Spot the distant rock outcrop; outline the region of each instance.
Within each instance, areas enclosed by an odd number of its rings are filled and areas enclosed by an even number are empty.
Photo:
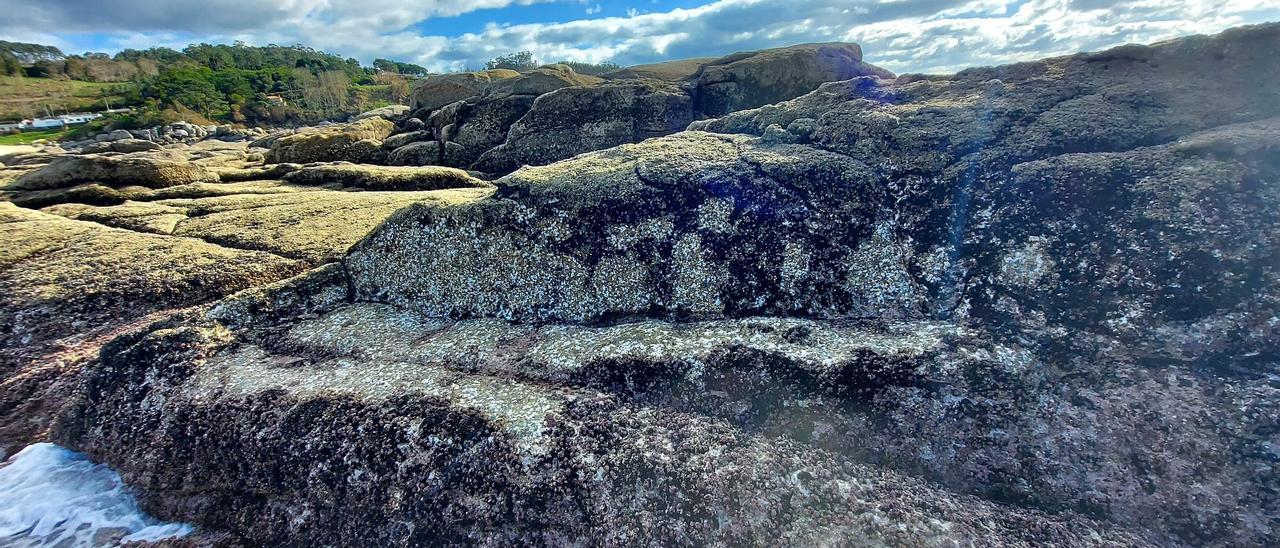
[[[431,111],[478,94],[497,81],[518,77],[520,73],[505,69],[499,69],[476,72],[455,73],[430,76],[413,91],[411,108],[415,111]]]
[[[693,97],[695,110],[701,115],[715,117],[732,112],[787,100],[808,93],[824,83],[866,76],[893,78],[892,72],[862,62],[862,50],[857,44],[826,43],[802,45],[751,52],[737,53],[708,62],[684,82]]]
[[[893,74],[862,62],[860,47],[852,44],[814,44],[732,55],[721,59],[698,59],[633,67],[605,75],[605,79],[577,74],[565,65],[550,65],[522,73],[490,71],[429,77],[415,92],[414,120],[424,121],[431,133],[429,140],[416,123],[402,123],[402,131],[412,136],[396,139],[394,149],[415,145],[390,155],[389,162],[410,165],[423,162],[504,174],[524,165],[542,165],[579,154],[680,131],[694,120],[792,98],[809,92],[822,83],[866,75],[890,78]],[[436,141],[438,145],[417,145],[424,141]]]

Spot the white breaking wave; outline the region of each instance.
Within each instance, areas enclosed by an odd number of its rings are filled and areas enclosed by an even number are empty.
[[[110,546],[129,541],[150,541],[188,535],[192,529],[188,524],[164,523],[143,513],[117,473],[104,465],[92,463],[82,454],[48,443],[37,443],[27,447],[0,466],[0,546],[28,547],[79,546]]]

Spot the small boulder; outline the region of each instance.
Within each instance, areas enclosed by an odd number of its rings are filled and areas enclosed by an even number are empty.
[[[107,135],[106,140],[111,141],[117,141],[127,139],[131,139],[135,136],[127,130],[121,129],[110,131]]]
[[[383,147],[389,149],[394,149],[402,147],[408,144],[433,139],[432,132],[428,131],[419,130],[394,135],[383,141]]]
[[[425,122],[419,118],[408,118],[402,122],[400,126],[402,130],[407,132],[416,131],[426,128]]]
[[[393,150],[388,157],[388,163],[397,166],[421,166],[438,165],[442,164],[440,144],[438,141],[421,141],[407,144]]]
[[[143,152],[147,151],[158,150],[162,148],[160,145],[148,140],[130,138],[126,139],[121,139],[110,143],[110,149],[114,152],[126,153]]]

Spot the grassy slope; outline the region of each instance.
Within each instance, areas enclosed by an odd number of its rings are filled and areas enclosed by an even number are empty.
[[[19,119],[21,114],[43,115],[47,104],[56,114],[65,111],[86,111],[101,110],[106,107],[104,99],[109,101],[112,107],[123,106],[124,100],[122,94],[134,84],[127,83],[103,83],[8,76],[0,76],[0,119]]]
[[[37,130],[27,131],[20,133],[0,135],[0,145],[19,145],[28,144],[40,139],[51,140],[56,140],[68,131],[57,129],[52,130]]]

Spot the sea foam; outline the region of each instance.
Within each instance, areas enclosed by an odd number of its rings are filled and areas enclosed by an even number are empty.
[[[179,523],[164,523],[143,513],[117,473],[106,466],[89,461],[84,455],[49,443],[38,443],[26,447],[0,466],[0,545],[21,547],[84,546],[108,546],[130,541],[153,541],[165,538],[185,536],[192,531],[191,526]]]

